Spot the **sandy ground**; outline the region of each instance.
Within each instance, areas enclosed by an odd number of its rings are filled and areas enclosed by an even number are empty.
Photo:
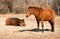
[[[0,17],[0,39],[60,39],[60,17],[58,16],[56,16],[55,25],[55,32],[51,32],[50,29],[51,31],[51,27],[49,23],[48,22],[44,22],[44,30],[45,30],[43,34],[41,30],[41,24],[40,26],[40,30],[41,31],[37,32],[37,26],[36,21],[34,16],[32,15],[28,18],[25,17],[26,14],[1,14]],[[5,23],[6,19],[10,17],[16,17],[22,19],[24,19],[26,24],[26,27],[16,26],[6,26]]]

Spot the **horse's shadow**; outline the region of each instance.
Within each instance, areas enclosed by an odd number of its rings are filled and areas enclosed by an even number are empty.
[[[33,29],[29,30],[18,30],[21,32],[27,31],[31,31],[38,32],[38,30],[36,29]],[[44,31],[50,31],[50,29],[44,29]],[[39,31],[42,31],[42,29],[39,29]]]

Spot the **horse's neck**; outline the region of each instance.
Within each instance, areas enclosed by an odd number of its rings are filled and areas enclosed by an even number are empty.
[[[39,13],[38,12],[34,12],[33,16],[34,15],[36,17],[40,16],[39,15]]]
[[[40,9],[35,9],[33,15],[39,20],[41,16],[42,12]]]

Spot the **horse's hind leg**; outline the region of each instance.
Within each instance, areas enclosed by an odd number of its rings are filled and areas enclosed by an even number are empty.
[[[50,20],[49,21],[50,25],[51,23],[51,32],[54,32],[54,22]]]
[[[41,21],[42,28],[42,32],[44,32],[44,29],[43,25],[44,27],[43,18]]]

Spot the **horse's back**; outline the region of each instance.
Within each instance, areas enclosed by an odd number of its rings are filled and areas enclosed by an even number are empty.
[[[18,18],[8,18],[6,21],[6,25],[18,24],[17,23]]]
[[[40,13],[39,11],[40,14],[37,14],[41,17],[39,17],[40,19],[49,20],[54,20],[55,18],[55,11],[54,10],[50,8],[45,8],[47,9],[43,9]]]

